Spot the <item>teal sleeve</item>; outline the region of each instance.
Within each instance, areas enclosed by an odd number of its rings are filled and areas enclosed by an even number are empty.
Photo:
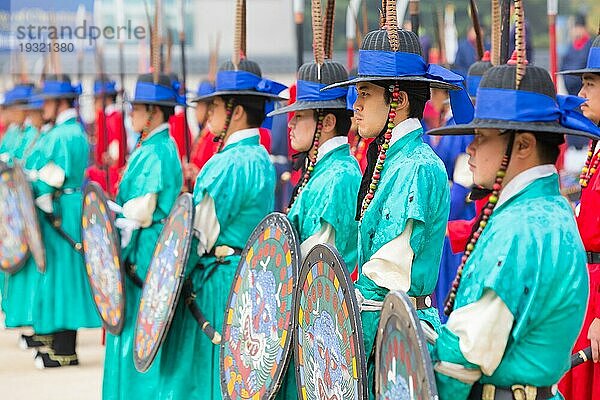
[[[433,364],[443,361],[464,366],[469,369],[480,369],[477,365],[469,362],[464,357],[459,346],[459,338],[443,324],[438,331],[439,336],[435,344],[431,349],[431,356]],[[468,398],[472,385],[465,383],[436,371],[435,373],[438,392],[441,400],[452,399],[460,400]]]

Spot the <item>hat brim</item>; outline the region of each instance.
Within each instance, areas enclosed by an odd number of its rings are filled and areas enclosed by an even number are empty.
[[[595,140],[600,138],[592,133],[566,128],[556,122],[529,122],[511,121],[487,119],[479,119],[475,118],[471,123],[456,125],[434,129],[427,132],[428,135],[438,136],[449,135],[470,135],[475,134],[475,130],[480,129],[491,129],[512,130],[532,132],[539,132],[552,134],[569,135],[583,137]]]
[[[582,75],[586,73],[600,74],[600,68],[583,68],[585,69],[569,70],[557,72],[557,75]]]
[[[73,93],[55,94],[49,94],[41,93],[36,95],[35,94],[35,98],[39,100],[39,99],[43,100],[62,99],[74,99],[79,97],[81,95]]]
[[[361,82],[390,81],[409,81],[429,83],[431,88],[450,90],[461,90],[462,88],[456,85],[420,76],[397,76],[393,77],[387,76],[360,76],[350,80],[329,85],[321,90],[327,90],[339,87],[354,85]]]
[[[269,117],[286,113],[291,112],[306,110],[327,109],[346,109],[347,106],[345,97],[341,99],[337,99],[324,101],[302,101],[304,100],[297,101],[290,105],[283,107],[277,109],[266,115]]]
[[[145,104],[152,105],[167,106],[174,107],[178,106],[187,107],[192,107],[188,104],[182,104],[174,102],[164,101],[139,100],[131,100],[127,102],[131,104]]]
[[[255,91],[249,90],[242,90],[238,91],[219,91],[206,95],[197,97],[191,101],[194,102],[205,101],[210,100],[216,97],[225,96],[253,96],[264,97],[276,101],[287,100],[287,99],[274,94]]]

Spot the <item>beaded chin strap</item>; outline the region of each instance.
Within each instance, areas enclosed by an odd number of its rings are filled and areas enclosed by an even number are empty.
[[[584,166],[581,172],[579,182],[582,188],[587,188],[589,181],[594,174],[598,168],[600,164],[600,151],[594,157],[594,152],[596,148],[598,141],[594,139],[590,144],[587,155],[587,158]]]
[[[394,120],[396,116],[400,91],[398,82],[389,86],[389,91],[393,94],[387,121],[387,129],[384,134],[384,141],[381,145],[378,157],[371,179],[368,191],[362,200],[362,204],[360,214],[360,221],[372,200],[377,189],[386,158],[386,153],[389,148],[389,143],[392,137],[392,131],[395,127]]]
[[[320,143],[320,139],[322,131],[323,126],[324,114],[323,110],[320,109],[315,112],[317,112],[317,122],[314,133],[313,138],[312,152],[310,149],[309,152],[309,160],[308,164],[305,169],[302,179],[296,187],[293,195],[286,212],[290,213],[289,212],[292,206],[297,199],[304,188],[307,184],[310,178],[316,164],[317,160],[318,150]]]
[[[224,140],[230,125],[234,106],[234,99],[230,98],[226,104],[226,116],[225,123],[223,129],[218,136],[215,137],[213,141],[218,143],[217,153],[223,149],[224,144]]]
[[[142,143],[146,138],[148,135],[150,131],[150,124],[152,119],[156,112],[156,106],[152,105],[150,105],[151,108],[146,121],[145,125],[142,130],[141,134],[136,145],[136,148],[140,147]]]

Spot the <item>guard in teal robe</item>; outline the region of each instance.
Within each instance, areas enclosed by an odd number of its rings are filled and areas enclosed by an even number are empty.
[[[16,273],[6,275],[3,281],[2,300],[2,307],[5,314],[5,327],[12,328],[33,326],[33,306],[39,280],[41,275],[33,258],[30,254],[25,265]],[[21,154],[15,154],[16,158],[20,159],[23,169],[27,171],[32,168],[34,158],[30,156],[40,149],[40,143],[43,143],[41,134],[35,126],[25,123],[25,135],[27,142],[23,144]],[[38,347],[49,344],[50,337],[44,338],[37,335],[21,335],[20,344],[21,348]],[[41,102],[30,101],[23,107],[27,110],[41,111]]]
[[[194,188],[195,221],[194,228],[197,239],[193,240],[191,253],[186,272],[196,298],[181,298],[165,343],[162,350],[160,378],[159,399],[221,399],[220,358],[220,346],[213,344],[196,321],[186,305],[186,301],[194,301],[210,323],[218,332],[222,329],[226,305],[241,253],[251,233],[264,217],[274,209],[275,180],[276,174],[266,149],[259,144],[259,127],[250,125],[246,122],[239,122],[234,132],[230,126],[230,117],[225,122],[225,130],[216,135],[223,141],[223,148],[209,160],[198,175]],[[219,97],[226,104],[230,101],[235,103],[252,100],[252,110],[247,110],[246,106],[235,106],[230,111],[243,107],[245,114],[253,113],[255,122],[264,118],[264,99],[281,99],[276,95],[286,87],[261,77],[260,67],[256,63],[245,59],[235,69],[231,62],[225,63],[218,72],[215,92],[196,99],[214,101]],[[209,117],[209,124],[216,113],[214,109]],[[266,88],[260,86],[259,82],[267,83]],[[225,114],[225,109],[220,109],[221,116]]]
[[[356,196],[361,182],[361,171],[355,158],[351,155],[347,137],[351,114],[347,107],[347,89],[343,88],[331,91],[320,92],[326,85],[347,79],[348,75],[344,66],[336,62],[327,60],[320,66],[313,62],[307,63],[300,67],[298,74],[296,101],[269,114],[274,115],[301,111],[291,119],[289,126],[295,136],[307,138],[311,147],[307,149],[297,149],[300,160],[305,160],[299,182],[293,192],[287,217],[299,235],[302,256],[306,255],[315,244],[322,243],[330,243],[339,251],[350,274],[355,269],[357,261],[358,222],[354,218],[356,206]],[[278,398],[298,398],[296,384],[294,363],[291,359],[285,379],[279,391]],[[336,118],[335,131],[324,136],[323,129],[319,130],[317,122],[320,117],[324,118],[329,115]],[[305,118],[313,118],[315,126],[314,130],[303,130],[295,119],[301,115]],[[307,116],[306,110],[311,111]],[[318,145],[314,144],[317,139]]]
[[[392,48],[387,30],[372,31],[366,35],[361,46],[357,78],[327,86],[326,91],[355,84],[359,90],[358,97],[353,106],[357,114],[373,119],[368,114],[376,111],[367,107],[367,100],[360,93],[361,86],[376,85],[384,88],[383,100],[389,105],[387,120],[381,122],[382,132],[366,132],[373,127],[357,125],[362,137],[375,137],[367,152],[368,164],[359,190],[356,217],[359,221],[358,246],[359,278],[355,285],[361,316],[368,370],[368,386],[370,398],[374,398],[374,346],[382,302],[389,290],[403,290],[413,299],[420,319],[434,329],[440,326],[439,316],[431,297],[436,285],[449,208],[448,178],[443,163],[423,140],[423,129],[419,121],[431,86],[456,91],[458,95],[450,95],[454,114],[466,118],[473,108],[467,93],[455,85],[462,81],[461,77],[441,67],[427,65],[422,57],[418,37],[412,32],[399,29],[396,48]],[[400,92],[405,92],[408,103],[408,116],[401,119],[393,96],[400,96]]]
[[[477,92],[477,109],[472,123],[432,130],[429,134],[478,134],[467,150],[474,159],[475,181],[486,170],[477,154],[491,154],[499,142],[487,138],[493,135],[508,134],[504,160],[498,167],[494,184],[487,183],[492,194],[465,251],[466,262],[454,282],[446,308],[449,317],[448,322],[439,329],[439,336],[430,350],[440,399],[477,399],[498,397],[563,399],[556,389],[556,383],[570,366],[570,354],[583,320],[588,292],[585,252],[570,205],[560,193],[558,176],[554,163],[565,134],[581,136],[596,140],[600,137],[600,128],[573,110],[584,101],[573,96],[556,97],[553,83],[547,71],[538,67],[526,66],[518,89],[514,88],[517,65],[503,65],[491,68],[484,76]],[[520,135],[535,136],[535,149],[527,155],[521,152],[523,145]],[[509,180],[504,179],[518,150],[520,159]]]
[[[81,212],[82,196],[81,189],[87,164],[89,148],[86,135],[77,119],[77,113],[72,104],[81,91],[72,85],[67,75],[52,75],[46,78],[42,91],[38,96],[46,102],[54,105],[54,114],[48,117],[54,121],[54,126],[43,135],[43,139],[27,160],[34,179],[32,183],[36,205],[40,210],[40,223],[46,251],[46,271],[40,278],[34,301],[33,316],[33,328],[37,334],[54,336],[53,345],[47,352],[39,351],[36,356],[36,366],[43,368],[78,364],[75,348],[77,328],[95,328],[101,325],[92,297],[81,252]]]
[[[160,232],[181,190],[183,183],[182,169],[175,144],[170,136],[166,117],[163,123],[144,133],[130,157],[118,188],[116,203],[123,208],[115,223],[121,230],[122,248],[121,252],[122,262],[143,282]],[[124,324],[120,335],[113,335],[107,332],[103,385],[103,400],[112,400],[138,398],[155,398],[159,380],[160,351],[156,357],[153,364],[147,372],[141,373],[136,370],[133,355],[135,328],[142,288],[137,286],[128,274],[125,287],[126,297]],[[133,103],[154,106],[160,106],[172,112],[174,106],[180,101],[167,75],[160,75],[158,83],[153,83],[151,74],[139,76]],[[152,95],[144,90],[144,85],[154,85],[156,94]],[[147,219],[148,223],[143,223],[140,219]]]

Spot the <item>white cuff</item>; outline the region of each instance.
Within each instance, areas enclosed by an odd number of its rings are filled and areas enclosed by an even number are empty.
[[[123,209],[122,213],[125,218],[135,220],[142,227],[147,227],[151,225],[154,212],[156,208],[157,200],[157,195],[154,193],[148,193],[148,194],[131,199],[124,204],[122,208]]]
[[[38,178],[50,186],[56,188],[61,188],[64,183],[65,179],[65,171],[60,167],[51,161],[47,164],[42,167],[38,172]]]
[[[414,253],[410,245],[410,239],[412,234],[413,220],[409,219],[402,234],[391,241],[383,245],[362,267],[362,273],[369,278],[379,286],[392,290],[401,290],[407,293],[411,285],[411,271]]]
[[[321,228],[318,232],[314,234],[301,243],[300,249],[302,258],[304,258],[313,247],[318,244],[328,244],[335,245],[335,230],[332,225],[324,221],[323,222]]]
[[[125,218],[117,218],[115,221],[115,226],[120,230],[121,242],[121,248],[125,248],[131,240],[132,235],[133,231],[139,229],[141,225],[137,221]]]
[[[211,250],[215,244],[220,233],[220,225],[217,218],[214,200],[209,194],[205,194],[201,202],[196,205],[195,209],[194,222],[193,226],[195,235],[199,240],[197,251],[200,257]]]
[[[52,194],[45,194],[40,196],[35,199],[36,206],[46,213],[50,215],[53,211],[53,207]]]
[[[471,385],[478,381],[482,375],[481,371],[478,369],[470,369],[466,368],[462,365],[448,362],[444,361],[440,361],[434,365],[434,370],[437,372],[450,377],[458,380],[461,382]]]

